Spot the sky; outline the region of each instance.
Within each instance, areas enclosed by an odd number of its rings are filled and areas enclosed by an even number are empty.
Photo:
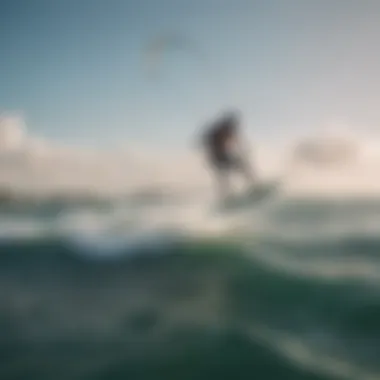
[[[30,133],[65,142],[94,145],[120,144],[132,141],[153,145],[190,147],[200,127],[225,109],[237,109],[241,111],[243,122],[250,134],[261,138],[281,136],[294,132],[305,133],[320,125],[337,121],[366,128],[378,128],[380,124],[380,52],[378,48],[380,37],[380,3],[375,0],[132,0],[0,0],[0,111],[16,112],[24,116]],[[156,78],[150,77],[144,64],[150,44],[156,37],[167,35],[178,36],[189,42],[184,49],[167,49],[162,54]]]

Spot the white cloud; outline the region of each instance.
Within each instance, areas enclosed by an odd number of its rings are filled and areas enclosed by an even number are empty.
[[[28,193],[32,192],[41,195],[54,192],[68,192],[72,193],[87,191],[100,194],[109,193],[123,193],[144,188],[172,188],[186,190],[203,188],[214,189],[209,173],[205,168],[198,150],[185,152],[163,151],[153,147],[144,147],[135,143],[131,144],[123,144],[108,151],[102,151],[86,147],[78,147],[64,146],[59,143],[28,135],[21,117],[2,117],[0,125],[0,187],[6,187]],[[290,183],[288,189],[305,189],[309,192],[314,190],[318,192],[331,192],[331,187],[337,192],[357,189],[361,186],[367,189],[372,188],[380,194],[380,181],[376,180],[380,164],[380,139],[369,138],[360,140],[356,138],[361,154],[362,162],[351,163],[343,168],[304,168],[300,171],[290,170],[287,166],[290,149],[295,144],[283,141],[260,143],[253,144],[252,155],[260,176],[283,174]],[[375,186],[375,182],[379,182],[379,186]]]

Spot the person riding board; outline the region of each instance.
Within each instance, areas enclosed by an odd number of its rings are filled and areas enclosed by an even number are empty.
[[[229,174],[233,172],[238,172],[243,175],[249,184],[252,185],[254,181],[254,176],[251,168],[246,159],[243,158],[242,149],[240,142],[240,124],[238,115],[234,112],[228,112],[209,126],[207,127],[205,132],[202,136],[203,147],[205,148],[208,164],[214,172],[216,176],[220,192],[223,198],[227,195],[230,190]]]

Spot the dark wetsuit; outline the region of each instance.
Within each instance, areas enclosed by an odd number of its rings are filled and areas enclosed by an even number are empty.
[[[212,128],[205,136],[205,142],[209,160],[213,167],[220,170],[237,169],[241,166],[241,162],[230,150],[228,146],[230,140],[236,138],[235,133],[232,129],[230,125],[224,123],[220,123]]]
[[[250,166],[248,162],[234,152],[230,147],[230,143],[237,139],[237,125],[234,119],[230,119],[226,118],[219,121],[210,128],[204,136],[203,142],[206,150],[207,158],[211,166],[214,170],[219,184],[219,190],[223,196],[227,194],[230,188],[228,173],[235,171],[241,173],[251,183],[253,183],[254,177]]]

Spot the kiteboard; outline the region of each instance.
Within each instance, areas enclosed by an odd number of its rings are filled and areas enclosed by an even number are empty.
[[[226,198],[219,202],[219,210],[224,211],[230,211],[237,210],[254,205],[263,201],[273,196],[278,192],[280,184],[279,180],[273,180],[269,181],[264,181],[257,183],[246,190],[242,193],[229,195]]]

